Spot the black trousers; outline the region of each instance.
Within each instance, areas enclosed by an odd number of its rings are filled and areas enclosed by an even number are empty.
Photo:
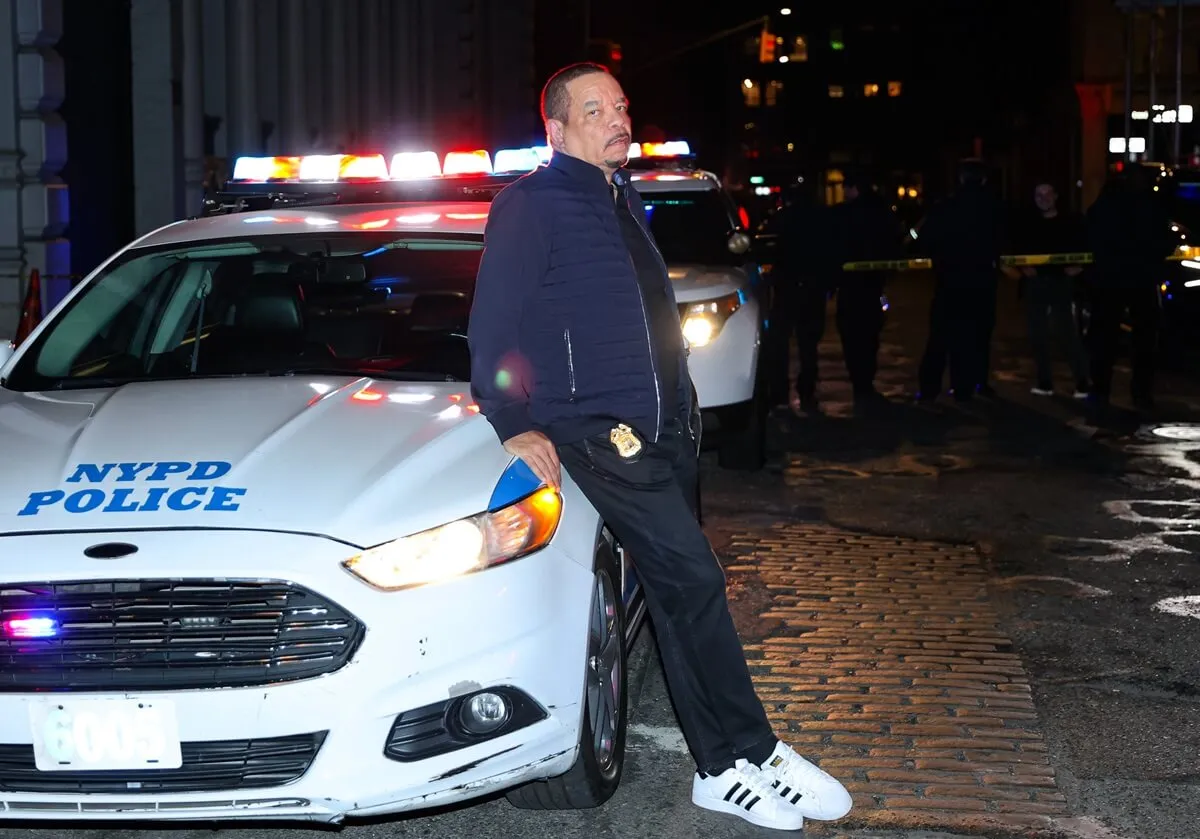
[[[845,363],[854,394],[858,396],[874,393],[874,381],[877,373],[880,338],[884,323],[880,300],[883,288],[883,280],[867,275],[856,277],[852,275],[844,280],[837,294],[836,322],[842,345]]]
[[[561,463],[627,551],[643,588],[661,651],[672,699],[686,740],[699,771],[717,775],[743,757],[760,764],[769,757],[777,741],[755,689],[727,603],[725,575],[695,515],[698,457],[682,424],[672,424],[656,444],[647,442],[640,458],[633,462],[621,459],[603,434],[558,448]]]
[[[1027,282],[1024,294],[1029,336],[1036,366],[1037,386],[1048,389],[1053,387],[1053,365],[1052,344],[1057,343],[1066,354],[1078,390],[1087,390],[1089,379],[1088,364],[1075,316],[1073,291],[1069,277],[1039,275]]]
[[[1160,311],[1156,288],[1148,284],[1137,287],[1094,287],[1091,291],[1091,318],[1089,328],[1089,339],[1093,381],[1092,392],[1096,400],[1102,403],[1109,401],[1114,367],[1119,350],[1122,321],[1127,311],[1132,332],[1132,368],[1131,397],[1136,400],[1152,398]]]
[[[990,359],[990,344],[996,316],[997,282],[993,279],[985,282],[955,283],[939,282],[931,305],[927,343],[919,371],[919,387],[923,397],[932,398],[940,392],[948,361],[951,386],[960,399],[974,394],[976,386],[987,384]]]
[[[795,385],[800,400],[815,400],[818,379],[819,345],[825,332],[827,297],[824,284],[813,280],[804,279],[794,282],[782,282],[775,287],[769,321],[767,354],[771,380],[772,405],[787,403],[789,392],[790,343],[793,333],[797,341],[799,369]]]

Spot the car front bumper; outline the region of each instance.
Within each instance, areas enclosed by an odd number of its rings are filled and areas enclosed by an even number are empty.
[[[348,664],[325,676],[261,686],[152,691],[0,693],[0,749],[33,744],[30,705],[42,700],[135,699],[172,703],[183,744],[290,737],[326,732],[314,758],[298,778],[282,785],[165,792],[135,787],[101,793],[53,790],[55,771],[37,773],[37,791],[15,789],[0,760],[0,819],[303,819],[337,823],[346,817],[387,814],[459,802],[529,781],[563,774],[574,764],[580,724],[592,574],[551,546],[522,560],[438,585],[394,593],[376,592],[340,567],[352,548],[316,537],[243,531],[151,532],[133,534],[139,553],[120,561],[100,563],[84,559],[81,551],[103,534],[57,534],[3,538],[5,555],[38,556],[38,579],[49,582],[181,578],[281,580],[308,588],[351,613],[367,627],[361,644]],[[540,719],[510,733],[430,757],[402,761],[385,756],[384,749],[398,715],[495,686],[508,686],[526,694],[538,708]],[[29,582],[29,575],[8,571],[0,582]],[[110,771],[104,777],[121,779],[121,771]]]

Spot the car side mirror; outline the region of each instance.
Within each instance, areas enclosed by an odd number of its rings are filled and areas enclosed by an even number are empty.
[[[736,255],[742,255],[748,253],[751,248],[753,243],[751,238],[745,232],[737,231],[730,236],[728,242],[728,248],[730,252]]]
[[[15,353],[16,348],[12,341],[0,338],[0,371],[4,368],[11,359]]]

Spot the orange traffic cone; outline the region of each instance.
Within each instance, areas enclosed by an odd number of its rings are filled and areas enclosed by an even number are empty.
[[[40,274],[37,269],[33,269],[30,274],[30,282],[22,306],[22,310],[15,336],[13,340],[14,346],[19,346],[39,324],[43,317],[40,282]]]

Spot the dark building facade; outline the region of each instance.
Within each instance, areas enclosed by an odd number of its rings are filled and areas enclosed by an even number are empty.
[[[1073,0],[1072,70],[1078,102],[1073,115],[1074,152],[1078,186],[1076,200],[1079,206],[1091,205],[1111,167],[1132,162],[1159,162],[1169,166],[1200,167],[1200,129],[1194,119],[1200,100],[1200,2],[1190,0]]]
[[[861,1],[838,4],[806,4],[768,9],[769,24],[740,38],[737,65],[729,84],[739,86],[741,111],[729,142],[746,155],[749,177],[765,179],[759,191],[795,175],[817,178],[829,203],[841,200],[841,180],[850,168],[868,169],[899,204],[919,203],[950,190],[957,160],[981,155],[995,171],[1003,192],[1017,194],[1035,170],[1070,168],[1065,142],[1060,150],[1050,141],[1065,120],[1057,111],[1071,102],[1066,4],[1060,0],[1039,4],[1037,17],[995,0],[964,3],[934,0],[916,5]]]

